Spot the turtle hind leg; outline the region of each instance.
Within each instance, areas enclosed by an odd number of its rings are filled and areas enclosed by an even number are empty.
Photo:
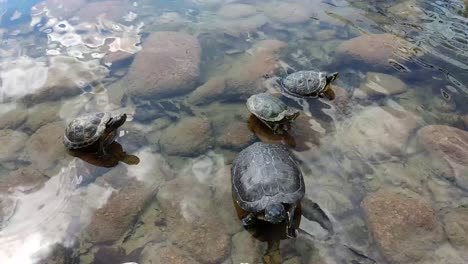
[[[302,215],[309,220],[317,222],[319,225],[331,234],[333,234],[333,227],[332,223],[326,213],[322,210],[318,204],[310,200],[306,199],[305,198],[302,202],[304,206],[302,206]]]
[[[241,221],[244,228],[248,229],[252,227],[255,223],[256,222],[256,218],[254,213],[249,213],[248,215],[244,217]]]

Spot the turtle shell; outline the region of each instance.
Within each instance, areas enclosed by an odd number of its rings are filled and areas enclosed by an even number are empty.
[[[327,83],[326,78],[326,73],[322,72],[308,71],[299,71],[288,75],[281,80],[281,84],[283,88],[287,93],[304,97],[317,97],[325,88]]]
[[[106,128],[106,124],[112,117],[110,113],[99,112],[94,114],[86,115],[76,118],[70,122],[66,128],[64,135],[64,144],[67,148],[72,149],[84,148],[93,144],[104,134]]]
[[[278,98],[272,95],[265,93],[259,93],[261,94],[256,94],[249,97],[246,104],[249,111],[256,116],[261,119],[271,122],[277,122],[283,120],[285,117],[295,115],[297,111],[292,110]]]
[[[269,144],[257,142],[244,149],[237,155],[232,164],[231,171],[232,191],[237,202],[242,209],[249,212],[259,212],[264,210],[267,205],[276,203],[293,204],[297,203],[305,195],[305,187],[302,173],[296,162],[286,147],[278,144]]]

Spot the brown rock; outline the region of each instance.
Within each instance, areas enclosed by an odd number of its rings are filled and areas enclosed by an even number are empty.
[[[16,160],[19,156],[21,150],[25,147],[25,143],[28,138],[27,134],[8,129],[3,129],[5,130],[0,130],[0,162],[11,161]]]
[[[58,122],[51,123],[41,127],[27,140],[25,149],[28,157],[38,169],[42,172],[54,167],[58,163],[66,157],[66,150],[63,144],[63,137],[65,125],[62,121],[56,121]]]
[[[199,75],[199,66],[201,49],[197,39],[184,33],[172,32],[157,32],[151,34],[143,44],[143,50],[138,53],[134,59],[125,80],[128,86],[128,91],[131,95],[149,97],[157,96],[160,98],[188,92],[194,89]]]
[[[122,190],[113,193],[105,205],[97,210],[93,216],[87,231],[89,241],[93,243],[99,243],[112,242],[119,239],[134,223],[137,218],[144,208],[148,200],[152,198],[155,192],[156,186],[149,186],[143,182],[131,180]]]
[[[344,42],[338,46],[337,51],[339,54],[347,56],[353,59],[363,61],[372,65],[389,66],[388,60],[397,58],[393,53],[397,50],[400,45],[399,43],[400,39],[394,35],[385,33],[387,34],[368,34],[353,38]]]
[[[180,121],[176,124],[166,129],[165,133],[161,137],[159,142],[162,148],[167,154],[172,155],[192,156],[203,152],[210,147],[211,141],[211,125],[207,118],[191,117],[192,118],[187,118]]]
[[[255,6],[244,4],[229,4],[224,6],[218,11],[218,16],[228,19],[234,19],[251,16],[257,13]]]
[[[153,244],[149,244],[143,249],[141,258],[142,264],[165,264],[169,263],[174,264],[195,264],[199,263],[191,257],[186,253],[174,246],[168,245]]]
[[[443,238],[441,226],[436,216],[435,211],[427,202],[415,197],[410,197],[396,192],[385,190],[381,190],[367,195],[362,202],[362,206],[366,214],[369,228],[376,243],[379,247],[386,259],[393,263],[413,263],[424,258],[432,253],[436,248]]]
[[[134,56],[134,54],[122,51],[117,51],[115,52],[108,52],[103,58],[103,63],[106,64],[111,64],[113,68],[116,64],[123,64],[123,63],[131,60]]]
[[[227,148],[240,149],[248,145],[254,141],[255,137],[253,133],[249,130],[247,124],[242,122],[237,122],[231,124],[224,129],[221,134],[217,139],[218,144],[222,146]]]
[[[420,141],[425,148],[427,150],[435,157],[445,159],[452,167],[454,174],[456,183],[467,190],[468,186],[468,132],[452,127],[440,125],[430,125],[422,128],[418,131]]]

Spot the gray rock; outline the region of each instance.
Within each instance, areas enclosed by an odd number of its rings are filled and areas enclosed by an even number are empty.
[[[356,97],[361,98],[377,96],[389,96],[398,94],[403,93],[407,91],[407,85],[397,78],[393,76],[381,73],[372,72],[368,72],[365,81],[361,84],[360,88],[355,90],[353,96]]]
[[[27,134],[9,129],[0,130],[0,162],[13,161],[17,160],[19,158],[21,150],[25,147],[25,143],[28,138]]]

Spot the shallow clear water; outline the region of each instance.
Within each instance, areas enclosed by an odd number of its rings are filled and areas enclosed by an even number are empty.
[[[468,18],[467,1],[363,1],[249,0],[105,1],[77,0],[15,1],[0,1],[1,19],[0,36],[0,263],[263,263],[468,263],[468,232]],[[281,226],[261,225],[250,231],[243,230],[232,198],[229,166],[239,151],[257,141],[287,145],[298,161],[304,176],[306,192],[298,218],[299,230],[297,239],[285,239]],[[281,94],[274,76],[284,76],[287,68],[297,70],[320,70],[339,73],[339,78],[331,85],[336,95],[335,100],[280,97],[282,101],[301,112],[287,135],[274,135],[246,109],[245,102],[250,95],[261,92]],[[92,155],[67,152],[62,142],[65,127],[75,116],[98,111],[127,113],[128,117],[110,151],[110,159],[102,160]],[[314,201],[326,213],[330,226],[322,227],[314,221]]]

